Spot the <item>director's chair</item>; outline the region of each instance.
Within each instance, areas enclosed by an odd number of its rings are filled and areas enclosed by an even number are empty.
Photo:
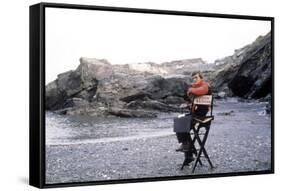
[[[200,117],[192,116],[192,124],[191,126],[190,133],[192,140],[191,144],[192,146],[192,151],[194,155],[195,153],[195,160],[192,168],[192,172],[193,174],[198,164],[199,163],[202,167],[202,162],[200,158],[205,157],[211,168],[213,168],[213,165],[206,150],[205,145],[206,142],[208,137],[211,124],[212,120],[214,120],[214,117],[212,112],[213,110],[213,96],[211,95],[203,95],[205,96],[195,97],[193,100],[192,106],[197,105],[205,105],[210,106],[211,109],[206,116],[202,117]],[[188,161],[187,154],[185,151],[185,159],[182,165],[181,170],[185,167],[184,166],[189,164]],[[196,142],[198,146],[198,148],[196,148],[196,147]]]

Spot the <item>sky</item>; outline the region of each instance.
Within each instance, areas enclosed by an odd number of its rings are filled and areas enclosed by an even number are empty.
[[[132,13],[100,11],[53,8],[46,8],[46,32],[46,50],[45,54],[46,60],[46,84],[55,80],[58,74],[71,70],[75,70],[78,66],[80,57],[84,57],[102,59],[106,59],[112,64],[120,64],[144,62],[154,62],[159,63],[176,60],[196,58],[201,58],[210,63],[217,59],[225,57],[233,54],[235,49],[239,49],[248,44],[253,42],[258,36],[267,34],[271,30],[271,25],[270,21],[266,21],[238,19],[212,18],[188,16],[164,15]]]

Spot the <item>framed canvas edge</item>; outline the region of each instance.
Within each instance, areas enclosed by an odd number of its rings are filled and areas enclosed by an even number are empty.
[[[43,188],[44,182],[43,175],[44,177],[43,160],[44,154],[43,133],[44,129],[42,125],[42,101],[42,74],[43,76],[42,67],[42,45],[43,47],[42,38],[42,19],[43,21],[42,12],[42,4],[37,4],[29,7],[29,13],[29,53],[30,51],[29,60],[30,67],[29,82],[29,145],[29,184],[36,187]]]
[[[30,88],[29,103],[29,184],[36,187],[41,188],[67,187],[74,186],[100,185],[109,184],[135,183],[142,182],[162,181],[204,178],[214,178],[236,176],[272,174],[274,173],[275,151],[274,143],[275,139],[274,128],[274,115],[275,111],[274,106],[274,17],[262,16],[238,15],[229,14],[207,13],[180,11],[167,10],[147,9],[135,8],[115,7],[71,4],[53,3],[47,3],[44,2],[29,6],[29,31],[30,29],[29,36],[29,59],[30,67],[29,82]],[[113,180],[82,182],[77,182],[50,184],[46,184],[45,177],[46,176],[45,161],[45,7],[56,8],[78,9],[87,10],[93,10],[110,11],[123,12],[140,13],[189,16],[207,17],[237,19],[258,20],[271,21],[271,36],[272,82],[272,100],[271,104],[272,108],[271,125],[271,170],[259,171],[235,172],[197,175],[177,176],[130,179]]]

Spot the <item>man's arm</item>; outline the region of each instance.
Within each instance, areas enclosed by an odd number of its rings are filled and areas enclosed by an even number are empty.
[[[203,85],[199,87],[195,87],[189,88],[189,89],[187,93],[188,95],[193,94],[191,95],[199,96],[206,95],[208,93],[208,89],[209,89],[207,84],[203,84]]]

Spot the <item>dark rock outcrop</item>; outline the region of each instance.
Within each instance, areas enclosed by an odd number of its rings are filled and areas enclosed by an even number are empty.
[[[233,79],[228,83],[229,87],[235,95],[242,97],[249,98],[259,98],[264,97],[271,92],[272,81],[271,66],[271,45],[270,41],[264,45],[259,49],[256,50],[252,55],[248,55],[242,62],[236,74]]]
[[[236,50],[234,55],[216,61],[217,66],[217,70],[213,76],[212,83],[213,88],[217,92],[222,91],[226,92],[228,96],[237,96],[245,98],[253,98],[255,99],[263,97],[271,93],[272,89],[271,56],[271,33],[268,33],[266,36],[257,38],[255,42],[240,49]]]
[[[127,117],[155,117],[157,112],[170,112],[179,110],[175,106],[184,102],[185,90],[187,85],[185,77],[163,77],[159,75],[132,70],[126,66],[114,66],[104,60],[81,58],[80,64],[76,70],[60,74],[56,80],[48,84],[46,88],[46,108],[62,114],[100,115],[97,112],[101,112],[105,115],[111,115]],[[101,111],[98,108],[107,108]]]
[[[136,109],[143,109],[152,110],[156,110],[164,112],[177,112],[182,111],[179,108],[171,105],[160,102],[156,100],[152,100],[144,101],[136,100],[138,101],[132,101],[126,105],[127,108]]]
[[[58,75],[57,79],[46,86],[46,109],[53,110],[59,109],[64,107],[66,101],[69,99],[74,97],[83,99],[87,101],[91,101],[96,93],[98,81],[108,77],[112,75],[112,70],[109,64],[105,62],[105,63],[99,60],[90,60],[95,64],[91,64],[86,62],[84,62],[82,58],[80,61],[81,63],[76,70],[63,73]]]
[[[120,117],[129,117],[146,118],[153,118],[157,117],[157,114],[154,112],[147,111],[143,110],[135,110],[127,109],[115,108],[111,108],[108,112],[109,114],[114,115]]]

